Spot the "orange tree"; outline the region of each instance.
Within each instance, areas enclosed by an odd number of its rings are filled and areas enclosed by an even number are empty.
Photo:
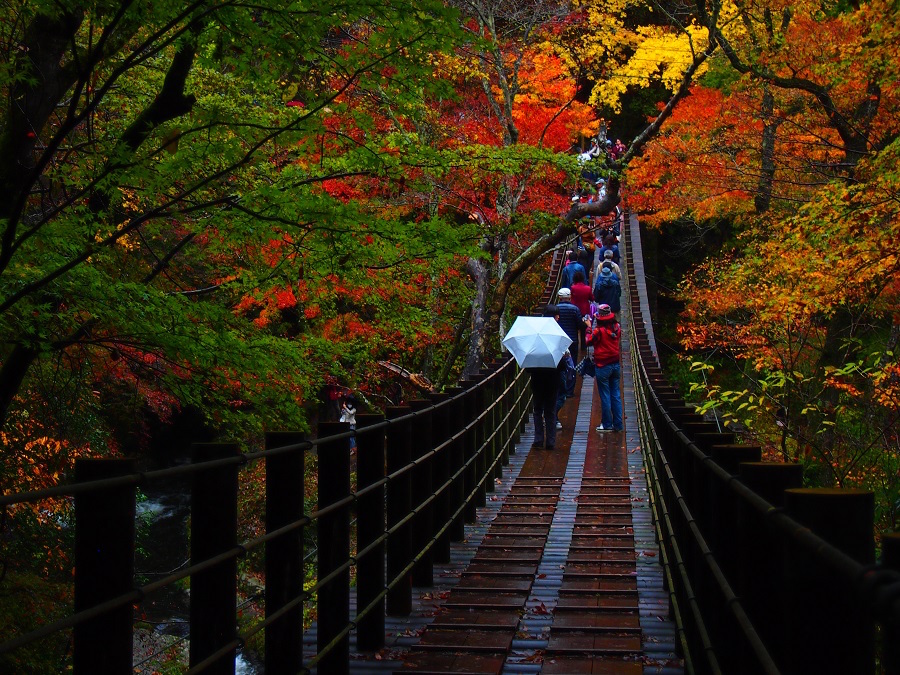
[[[896,25],[879,19],[888,8],[875,1],[851,7],[766,3],[728,7],[703,4],[697,9],[701,21],[716,12],[730,12],[735,21],[711,23],[713,41],[722,49],[701,86],[695,89],[657,143],[632,168],[631,176],[649,220],[693,222],[701,230],[725,223],[738,237],[690,276],[680,294],[687,305],[680,328],[685,347],[693,350],[697,370],[712,352],[727,356],[723,370],[747,378],[742,382],[726,376],[707,390],[709,407],[714,405],[754,428],[766,445],[788,457],[807,459],[814,480],[830,484],[863,485],[879,488],[882,525],[895,526],[898,470],[895,381],[896,311],[896,147],[898,124],[896,65],[886,52],[896,41]]]

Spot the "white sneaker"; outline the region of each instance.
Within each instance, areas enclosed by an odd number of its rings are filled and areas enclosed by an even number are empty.
[[[611,428],[606,428],[601,425],[601,426],[596,427],[596,431],[602,433],[607,432],[611,432],[614,430]]]
[[[561,430],[563,427],[562,423],[558,421],[556,423],[556,428],[557,430]]]

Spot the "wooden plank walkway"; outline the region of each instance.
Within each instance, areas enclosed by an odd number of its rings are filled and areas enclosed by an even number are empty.
[[[478,509],[476,524],[466,526],[466,540],[451,546],[451,562],[435,566],[435,587],[414,589],[414,609],[409,617],[387,617],[386,647],[377,653],[355,653],[355,636],[351,636],[351,672],[360,675],[369,673],[576,674],[582,673],[683,675],[683,664],[676,654],[676,630],[671,620],[650,507],[638,432],[628,334],[624,330],[622,369],[623,405],[626,417],[625,433],[597,433],[601,410],[593,379],[585,378],[559,414],[563,427],[553,451],[532,449],[533,429],[530,423],[486,505]],[[315,630],[304,636],[304,646],[310,658],[315,650]],[[623,311],[628,295],[623,289]]]

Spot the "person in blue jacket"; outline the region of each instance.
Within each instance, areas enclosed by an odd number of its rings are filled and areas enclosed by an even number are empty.
[[[574,277],[575,273],[580,271],[584,276],[584,278],[588,278],[587,272],[582,264],[578,262],[578,254],[574,251],[570,251],[568,255],[568,262],[562,271],[561,278],[561,288],[570,288],[574,282]]]

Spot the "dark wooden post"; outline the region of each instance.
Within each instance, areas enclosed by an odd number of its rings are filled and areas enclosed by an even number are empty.
[[[238,461],[192,474],[191,529],[191,563],[196,564],[237,547],[237,531]],[[232,557],[191,577],[190,616],[191,637],[190,644],[190,664],[193,668],[236,638],[237,557]],[[240,454],[238,445],[231,443],[197,443],[192,446],[192,460],[193,464],[236,457]],[[235,669],[236,647],[222,655],[203,672],[217,675],[234,675]]]
[[[413,473],[412,494],[412,506],[421,510],[413,520],[412,535],[413,553],[418,559],[412,573],[413,585],[429,587],[433,585],[434,548],[424,549],[432,540],[434,531],[434,509],[432,504],[422,506],[433,495],[433,459],[422,460]],[[433,417],[431,412],[432,404],[429,400],[420,399],[410,401],[410,407],[416,415],[413,421],[412,430],[413,447],[412,460],[418,460],[433,450]]]
[[[459,434],[466,424],[465,411],[465,402],[462,395],[465,390],[461,387],[450,387],[447,391],[452,398],[449,409],[451,435]],[[461,470],[465,461],[465,439],[463,434],[452,443],[450,450],[450,470],[452,476]],[[459,475],[453,482],[450,492],[450,502],[451,514],[455,512],[462,507],[465,501],[465,492],[464,475]],[[450,541],[461,541],[465,538],[464,523],[464,516],[461,512],[453,521],[449,531]]]
[[[476,415],[475,402],[475,382],[471,380],[464,380],[459,383],[466,389],[466,394],[463,398],[464,419],[466,426],[473,425],[465,435],[463,446],[463,459],[467,467],[463,474],[463,483],[465,491],[466,505],[464,516],[467,523],[474,523],[477,515],[477,497],[475,493],[475,485],[478,481],[478,460],[475,453],[477,431],[474,425]]]
[[[517,442],[520,441],[519,436],[526,431],[531,410],[530,399],[528,389],[528,378],[523,372],[520,376],[519,366],[514,366],[514,374],[517,378],[518,383],[517,388],[518,422],[518,427]]]
[[[402,571],[412,560],[410,529],[409,524],[397,527],[400,522],[408,515],[411,509],[412,473],[411,469],[407,469],[403,474],[391,480],[387,486],[386,504],[388,530],[397,529],[389,534],[386,553],[387,577],[388,585],[393,584],[387,594],[387,613],[392,616],[408,616],[411,611],[412,595],[411,573],[407,571],[402,577],[398,579]],[[409,421],[391,423],[387,431],[387,472],[392,474],[409,465],[411,458],[411,425]],[[411,413],[410,407],[387,407],[386,415],[389,420],[396,420]]]
[[[75,496],[75,611],[80,612],[133,590],[135,539],[135,483],[121,486],[102,488]],[[131,672],[133,652],[133,603],[128,603],[75,626],[73,632],[73,670],[76,675],[111,675]],[[80,483],[118,477],[134,473],[136,465],[132,459],[78,459],[75,464],[75,481]]]
[[[432,464],[433,470],[433,491],[441,490],[436,499],[433,510],[433,530],[437,538],[433,550],[433,561],[439,563],[446,563],[450,561],[450,539],[449,530],[438,536],[437,532],[448,523],[451,511],[451,489],[449,485],[442,488],[451,476],[451,465],[452,445],[448,445],[438,452]],[[450,436],[450,406],[448,402],[449,394],[445,393],[430,393],[429,398],[435,406],[433,413],[433,444],[435,448],[445,443]]]
[[[738,526],[736,592],[742,599],[743,606],[773,657],[780,665],[784,663],[786,626],[785,619],[784,555],[785,543],[783,537],[776,536],[767,525],[766,518],[743,501],[739,499],[737,515]],[[802,486],[802,465],[792,463],[744,462],[739,465],[739,480],[779,510],[784,507],[784,490]]]
[[[372,489],[366,494],[359,497],[357,506],[358,520],[357,549],[361,552],[371,546],[369,551],[359,556],[357,578],[357,613],[361,612],[374,602],[376,606],[364,616],[357,619],[357,646],[360,651],[376,651],[385,645],[385,599],[376,600],[385,589],[385,544],[383,539],[385,532],[385,491],[384,486]],[[383,426],[373,430],[366,429],[385,421],[382,414],[357,414],[357,482],[359,491],[374,485],[385,477],[385,430]]]
[[[317,647],[319,655],[331,645],[328,652],[317,663],[318,672],[340,675],[349,674],[349,633],[338,639],[339,634],[349,625],[350,571],[347,567],[335,576],[331,581],[319,589],[317,599],[318,616]],[[348,437],[343,439],[323,442],[317,445],[319,470],[318,485],[318,510],[323,510],[330,505],[350,497],[350,445]],[[334,572],[348,561],[350,556],[350,508],[340,508],[319,518],[317,524],[318,578],[323,579]],[[349,431],[349,424],[338,422],[319,422],[318,434],[322,439]]]
[[[466,508],[464,514],[465,521],[471,523],[475,521],[477,514],[477,496],[476,489],[478,466],[476,451],[477,447],[477,429],[473,425],[464,436],[464,460],[467,467],[464,473],[464,489],[466,501]],[[464,403],[464,421],[467,426],[473,423],[477,414],[476,407],[475,381],[467,380],[460,383],[466,388],[466,393],[463,399]]]
[[[710,514],[708,533],[708,542],[716,554],[720,564],[727,577],[731,580],[735,579],[738,565],[737,522],[738,501],[735,494],[724,481],[708,475],[706,479],[708,490],[708,501],[705,507]],[[747,461],[761,461],[761,448],[757,446],[729,445],[715,445],[708,448],[708,452],[713,461],[732,475],[737,475],[740,462]]]
[[[493,466],[492,475],[495,480],[501,479],[503,471],[503,462],[501,458],[503,436],[500,422],[503,408],[500,400],[502,384],[502,379],[499,373],[502,364],[495,362],[489,366],[489,373],[494,376],[490,380],[487,403],[491,408],[488,425],[487,434],[492,438],[488,460],[489,465]],[[490,484],[490,492],[496,490],[493,479]]]
[[[790,543],[786,560],[788,604],[788,663],[792,672],[874,673],[874,625],[852,590],[843,586],[814,556],[794,543]],[[871,491],[816,488],[786,490],[785,505],[789,515],[837,548],[862,564],[874,564],[874,495]]]
[[[266,456],[266,532],[270,533],[300,520],[304,515],[304,456],[306,437],[300,432],[267,432],[265,436],[265,450],[295,446],[295,448]],[[266,582],[265,591],[265,608],[267,618],[302,595],[304,575],[303,554],[303,534],[305,529],[301,526],[265,543]],[[265,666],[267,672],[298,672],[302,667],[303,603],[292,608],[265,628]]]
[[[486,477],[487,469],[487,449],[485,445],[486,420],[483,418],[475,424],[474,430],[476,461],[476,481],[477,485],[475,497],[475,506],[486,506],[486,498],[487,484],[492,482],[490,477]],[[486,407],[486,393],[484,383],[485,375],[481,374],[472,375],[474,402],[474,417],[476,418],[482,415]]]
[[[895,612],[893,618],[885,623],[883,629],[884,633],[882,638],[883,650],[882,659],[885,675],[900,675],[900,619]],[[900,572],[900,533],[896,532],[882,535],[882,553],[881,564],[886,569]]]

